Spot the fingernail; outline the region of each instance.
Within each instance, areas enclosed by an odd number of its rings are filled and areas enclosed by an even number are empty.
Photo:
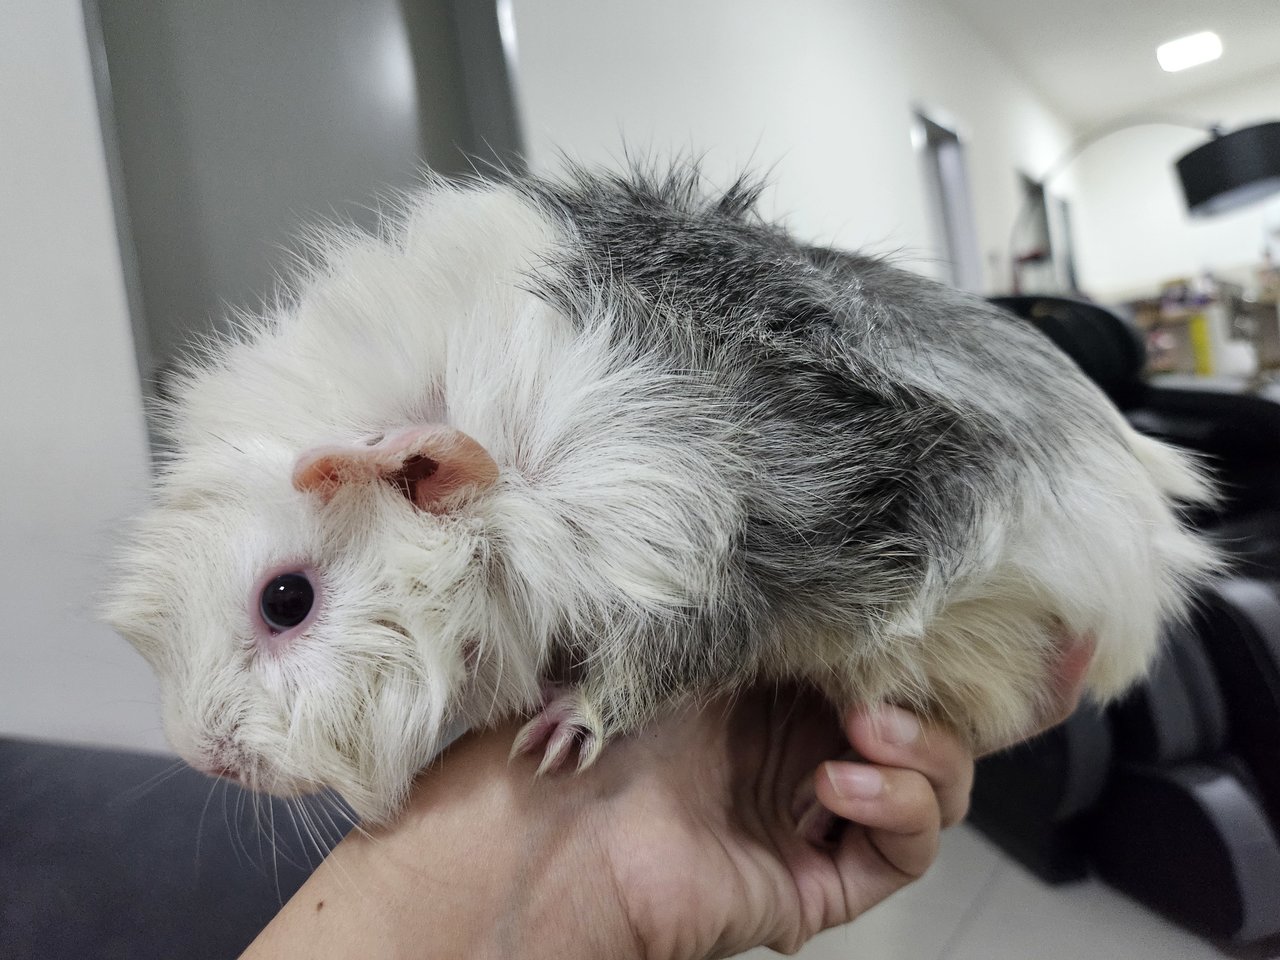
[[[904,745],[914,742],[920,734],[920,725],[916,717],[910,713],[897,707],[883,707],[874,719],[874,729],[878,737],[886,743]]]
[[[864,800],[877,798],[883,791],[884,781],[880,772],[872,767],[861,765],[843,763],[826,765],[827,775],[834,791],[843,799],[855,799]]]

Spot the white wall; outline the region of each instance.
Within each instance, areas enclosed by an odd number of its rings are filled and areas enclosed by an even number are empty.
[[[1082,286],[1103,300],[1153,294],[1162,281],[1210,270],[1238,273],[1260,262],[1266,231],[1280,231],[1280,198],[1212,218],[1196,220],[1189,218],[1172,163],[1206,138],[1194,131],[1170,126],[1144,126],[1113,135],[1082,154],[1075,168],[1079,190],[1076,212],[1076,242]],[[1155,112],[1223,123],[1229,128],[1262,120],[1280,120],[1280,69],[1207,94],[1163,104]],[[1280,253],[1280,235],[1272,235],[1272,249]]]
[[[0,126],[6,140],[0,155],[0,325],[0,446],[6,469],[0,471],[0,735],[17,735],[151,747],[161,747],[153,683],[147,665],[114,634],[90,621],[91,595],[100,583],[106,535],[116,518],[137,506],[146,478],[146,445],[128,315],[80,4],[75,0],[8,0],[0,38]]]
[[[974,203],[984,260],[993,253],[1002,260],[987,284],[1005,286],[1008,237],[1019,199],[1015,169],[1039,174],[1070,140],[1068,132],[998,54],[942,4],[923,0],[647,0],[515,0],[517,96],[535,170],[555,169],[559,151],[589,162],[617,162],[624,143],[637,151],[707,153],[710,172],[719,180],[744,165],[771,170],[775,188],[766,196],[766,213],[785,216],[793,229],[805,238],[929,259],[937,256],[928,226],[921,174],[910,140],[911,112],[916,104],[947,113],[967,137]]]

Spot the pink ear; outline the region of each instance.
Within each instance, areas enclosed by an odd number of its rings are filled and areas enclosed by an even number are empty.
[[[412,428],[384,438],[370,445],[331,446],[312,449],[302,454],[295,465],[292,481],[295,489],[317,495],[326,503],[346,484],[383,480],[397,486],[411,502],[421,509],[438,513],[447,512],[449,498],[466,491],[477,491],[491,486],[498,477],[498,467],[487,451],[471,437],[453,428],[439,424]]]

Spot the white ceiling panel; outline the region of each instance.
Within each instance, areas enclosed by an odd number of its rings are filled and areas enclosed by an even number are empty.
[[[1129,114],[1158,107],[1161,103],[1244,80],[1251,75],[1280,68],[1280,0],[1000,0],[937,0],[951,7],[1012,62],[1063,119],[1083,129]],[[1209,29],[1220,35],[1224,49],[1222,59],[1178,73],[1165,73],[1156,62],[1156,47],[1165,41]]]

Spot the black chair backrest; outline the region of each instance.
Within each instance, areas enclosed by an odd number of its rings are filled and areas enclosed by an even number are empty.
[[[1035,326],[1074,360],[1077,364],[1122,410],[1137,403],[1143,395],[1144,387],[1141,375],[1146,361],[1145,348],[1138,332],[1132,325],[1108,309],[1084,301],[1048,295],[994,296],[991,302]]]

